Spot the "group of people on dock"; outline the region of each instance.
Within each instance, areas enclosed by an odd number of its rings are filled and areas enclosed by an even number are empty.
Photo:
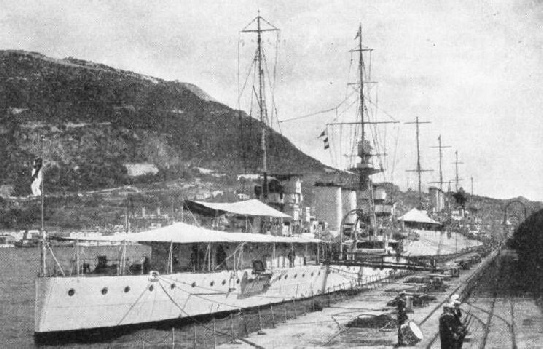
[[[441,342],[441,349],[461,349],[465,337],[467,333],[467,329],[462,317],[462,311],[460,307],[461,303],[457,295],[453,295],[450,300],[452,302],[443,304],[443,312],[439,319],[439,330]]]
[[[458,295],[453,295],[448,302],[443,305],[443,312],[439,319],[439,331],[442,349],[461,349],[465,337],[467,333],[467,327],[460,306],[461,303]],[[408,311],[406,292],[405,291],[401,291],[397,300],[398,343],[397,346],[412,345],[406,337],[404,326],[408,323],[407,311]]]

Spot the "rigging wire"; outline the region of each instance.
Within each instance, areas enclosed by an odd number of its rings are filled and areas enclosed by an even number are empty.
[[[393,157],[392,161],[391,182],[394,182],[394,179],[395,167],[397,163],[396,160],[398,146],[399,136],[399,131],[400,129],[398,125],[396,125],[396,129],[395,144]]]

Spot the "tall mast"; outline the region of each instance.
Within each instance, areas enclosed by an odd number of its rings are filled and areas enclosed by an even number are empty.
[[[452,164],[455,164],[455,183],[456,193],[457,191],[458,193],[460,180],[462,180],[462,178],[459,178],[459,173],[458,166],[459,164],[463,164],[463,162],[459,162],[458,159],[458,151],[455,151],[456,161]]]
[[[258,93],[257,100],[258,98],[260,120],[262,125],[261,136],[262,162],[262,169],[263,179],[262,194],[264,200],[268,198],[268,185],[267,176],[268,172],[267,163],[267,146],[266,142],[267,138],[267,132],[268,120],[265,93],[265,82],[263,66],[263,58],[264,56],[262,46],[262,33],[270,31],[277,31],[279,30],[260,16],[260,12],[258,12],[258,16],[245,27],[241,32],[248,33],[257,33],[257,48],[255,60],[256,60],[258,73]],[[249,29],[247,28],[256,21],[256,29]],[[262,25],[264,21],[270,28],[263,29]]]
[[[360,109],[361,133],[361,141],[363,145],[365,138],[365,127],[364,112],[365,108],[364,93],[364,78],[363,74],[364,70],[364,62],[362,42],[362,27],[360,23],[358,32],[359,46],[358,50],[359,54],[359,87]],[[361,186],[363,183],[361,177]]]
[[[358,42],[358,48],[354,51],[358,51],[359,57],[359,79],[358,83],[359,89],[359,97],[361,136],[360,142],[358,148],[358,154],[361,159],[359,177],[359,189],[361,193],[367,200],[367,208],[369,211],[369,215],[371,228],[375,235],[376,222],[375,209],[373,199],[373,191],[370,177],[374,170],[370,164],[371,152],[372,152],[371,148],[366,146],[365,124],[367,123],[364,116],[365,112],[364,82],[364,72],[365,68],[363,51],[370,51],[373,49],[367,48],[363,48],[362,41],[362,25],[360,24],[357,34]],[[366,192],[366,196],[362,194],[364,192]]]
[[[420,162],[420,137],[419,124],[428,124],[431,122],[425,121],[420,121],[417,115],[415,122],[406,122],[406,124],[416,124],[416,133],[417,155],[417,164],[415,170],[408,170],[407,172],[418,172],[418,182],[419,204],[421,208],[423,201],[422,198],[422,172],[430,172],[433,170],[428,170],[422,169]]]
[[[259,100],[260,120],[263,126],[261,136],[261,145],[263,157],[262,160],[263,184],[263,198],[267,199],[268,195],[267,176],[267,148],[266,141],[267,111],[266,107],[264,79],[262,65],[262,40],[261,19],[260,14],[257,18],[257,59],[258,69],[259,91]]]
[[[438,146],[433,146],[430,148],[439,148],[439,172],[440,178],[439,182],[436,182],[440,184],[440,189],[443,193],[443,188],[444,180],[443,182],[442,162],[442,149],[449,148],[451,148],[451,146],[443,146],[442,143],[441,135],[439,135],[438,140]]]
[[[45,171],[45,166],[43,146],[44,141],[44,137],[42,134],[40,137],[41,154],[42,160],[42,166],[40,170],[42,173],[42,179],[40,185],[40,204],[41,208],[40,212],[41,212],[40,222],[41,244],[41,276],[46,278],[47,274],[47,267],[46,263],[47,257],[47,242],[46,233],[44,227],[44,187],[45,177],[44,179]]]

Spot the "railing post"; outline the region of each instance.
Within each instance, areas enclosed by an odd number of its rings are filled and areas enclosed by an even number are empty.
[[[233,313],[231,313],[230,316],[230,328],[232,340],[232,342],[235,342],[236,339],[234,331],[234,324],[233,317]]]
[[[176,328],[172,327],[172,349],[175,349],[175,329]]]
[[[213,344],[213,348],[215,349],[217,346],[216,329],[216,320],[214,316],[213,318],[213,340],[214,340]]]
[[[294,317],[296,320],[297,316],[296,311],[296,307],[295,298],[293,298],[293,303]]]
[[[247,335],[248,335],[247,323],[245,317],[241,311],[240,312],[240,316],[242,320],[244,332],[245,337]]]
[[[275,328],[275,318],[273,309],[273,305],[270,306],[270,307],[272,319],[272,327]]]
[[[196,324],[194,324],[193,327],[194,340],[193,341],[193,349],[196,349],[197,347],[197,335]]]
[[[260,330],[256,333],[259,335],[264,335],[265,333],[263,331],[262,319],[260,307],[259,305],[258,309],[258,313],[259,323]]]

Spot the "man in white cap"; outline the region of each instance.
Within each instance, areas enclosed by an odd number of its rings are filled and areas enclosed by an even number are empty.
[[[462,311],[460,307],[461,303],[459,299],[455,299],[453,302],[452,307],[452,311],[455,321],[456,332],[458,333],[457,348],[461,349],[463,344],[463,341],[467,333],[467,329],[462,319]]]
[[[441,349],[456,349],[457,345],[458,335],[456,331],[455,320],[454,316],[452,312],[452,306],[448,303],[443,304],[443,312],[439,319],[439,331],[441,342]]]

